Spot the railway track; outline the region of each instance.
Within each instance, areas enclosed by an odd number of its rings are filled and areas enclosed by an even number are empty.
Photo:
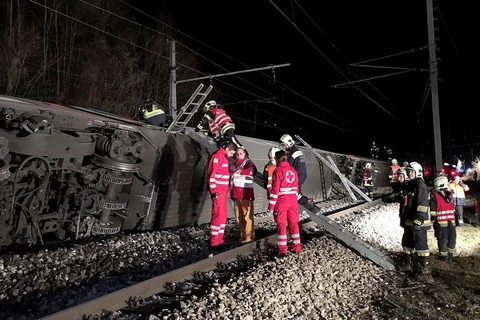
[[[193,275],[198,272],[206,272],[215,269],[218,264],[226,264],[234,261],[242,256],[246,256],[259,249],[265,248],[269,246],[275,246],[277,235],[274,233],[250,243],[239,246],[227,251],[219,253],[210,257],[169,272],[100,297],[42,318],[40,319],[47,320],[82,319],[92,319],[110,315],[114,312],[126,308],[131,307],[132,298],[138,299],[139,296],[143,300],[158,294],[162,292],[169,283],[175,283],[193,278]],[[327,231],[331,232],[334,226],[337,233],[337,237],[342,241],[358,252],[358,248],[366,248],[378,256],[380,253],[373,248],[367,246],[358,239],[354,239],[341,228],[335,227],[335,223],[331,219],[350,214],[382,203],[383,199],[378,199],[373,201],[355,204],[344,209],[334,211],[326,217],[320,218],[325,220],[324,226]],[[317,220],[315,221],[308,220],[301,223],[300,227],[302,231],[306,231],[322,223],[312,216],[312,220]],[[385,257],[380,256],[371,260],[379,264],[385,263]],[[345,241],[343,236],[348,236],[351,241]],[[265,222],[270,221],[272,217],[265,217]],[[360,251],[363,256],[368,256]],[[259,224],[259,218],[255,220]]]

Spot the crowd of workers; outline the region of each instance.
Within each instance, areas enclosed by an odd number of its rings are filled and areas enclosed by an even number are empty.
[[[425,276],[430,274],[431,260],[427,237],[427,231],[433,226],[441,260],[451,261],[456,247],[456,227],[463,225],[463,208],[466,203],[464,193],[470,189],[457,176],[450,182],[446,176],[439,176],[433,181],[434,189],[430,191],[423,179],[423,167],[417,162],[404,162],[402,168],[396,159],[392,159],[391,148],[383,147],[391,163],[389,175],[391,187],[399,203],[400,225],[403,229],[402,245],[404,254],[401,269]],[[218,149],[210,158],[208,166],[208,188],[212,201],[212,215],[210,227],[210,247],[214,250],[222,248],[224,232],[227,219],[228,196],[233,200],[235,215],[240,235],[239,243],[252,242],[255,238],[253,215],[254,187],[254,178],[258,169],[249,157],[248,152],[235,136],[235,125],[219,104],[212,100],[205,103],[204,116],[196,128],[197,132],[208,126],[211,135],[217,143]],[[263,171],[264,184],[269,202],[268,211],[273,214],[277,227],[278,238],[277,243],[279,254],[284,255],[288,252],[287,241],[287,227],[292,239],[292,252],[297,253],[301,251],[298,203],[311,210],[314,206],[313,201],[301,194],[301,186],[308,179],[304,155],[290,135],[286,134],[280,138],[279,147],[272,147],[267,151],[268,161]],[[165,110],[152,101],[147,101],[139,110],[144,120],[156,125],[165,125],[167,118]],[[375,170],[371,163],[366,163],[363,174],[363,183],[367,196],[372,197],[373,193]],[[373,159],[378,159],[379,148],[373,141],[371,155]]]

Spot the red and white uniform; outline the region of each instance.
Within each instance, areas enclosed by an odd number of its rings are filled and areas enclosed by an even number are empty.
[[[293,242],[292,251],[297,252],[301,250],[300,236],[298,222],[299,224],[299,212],[297,200],[299,178],[295,168],[291,166],[288,162],[284,161],[279,163],[273,174],[271,194],[269,202],[269,210],[273,210],[275,215],[275,221],[277,225],[278,238],[277,243],[280,253],[287,253],[287,223]]]
[[[209,184],[208,188],[211,195],[217,193],[219,194],[216,199],[212,200],[212,211],[210,245],[213,246],[219,245],[223,243],[223,238],[227,217],[227,204],[230,178],[228,157],[224,149],[220,147],[212,156],[209,162],[208,171]]]
[[[238,173],[233,173],[232,178],[232,184],[231,195],[232,199],[239,199],[254,200],[254,175],[256,170],[255,166],[251,160],[247,159],[238,159],[231,169],[235,172],[239,169],[241,171]]]
[[[214,135],[220,131],[221,135],[224,135],[225,131],[229,129],[235,129],[235,125],[233,123],[232,119],[226,114],[225,110],[221,109],[214,108],[210,108],[205,116],[208,120],[208,124],[211,132]]]

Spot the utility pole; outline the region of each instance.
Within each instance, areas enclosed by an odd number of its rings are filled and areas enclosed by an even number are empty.
[[[439,106],[438,85],[438,67],[436,55],[436,49],[435,28],[434,23],[433,0],[426,0],[427,14],[428,36],[430,76],[431,84],[432,111],[433,123],[435,158],[436,170],[440,171],[443,163],[442,158],[442,150],[441,135]]]
[[[170,77],[169,96],[169,100],[170,116],[174,119],[176,118],[177,114],[177,101],[176,84],[177,80],[175,79],[177,78],[176,71],[176,59],[175,44],[175,40],[171,39],[170,42]]]

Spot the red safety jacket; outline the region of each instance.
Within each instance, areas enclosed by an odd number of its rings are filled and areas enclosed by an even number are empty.
[[[389,176],[389,180],[390,178],[391,182],[398,182],[398,176],[399,175],[395,174],[401,167],[398,165],[393,165],[389,167],[391,168],[391,170]]]
[[[441,225],[448,225],[449,221],[455,222],[455,211],[453,198],[451,193],[448,192],[446,200],[443,195],[438,192],[434,192],[434,198],[436,198],[432,202],[430,206],[430,212],[431,216],[436,216],[436,221]]]
[[[231,199],[241,199],[254,200],[254,175],[256,172],[256,168],[252,161],[248,159],[245,162],[245,159],[238,159],[235,164],[231,166],[232,180]],[[238,173],[234,173],[239,170],[241,171]]]
[[[212,134],[216,134],[220,129],[222,134],[228,129],[231,128],[235,128],[232,120],[226,113],[223,109],[211,108],[210,108],[208,114],[207,112],[208,123],[210,130]],[[222,127],[227,126],[226,129]],[[213,118],[212,116],[213,113]]]
[[[373,186],[373,174],[371,169],[365,168],[363,174],[363,178],[364,186]]]
[[[297,199],[299,178],[295,168],[291,166],[288,162],[284,161],[279,164],[274,172],[273,176],[273,180],[271,194],[268,209],[271,210],[275,210],[276,207],[280,205],[297,205]]]
[[[211,194],[221,191],[228,191],[229,187],[230,174],[229,169],[229,163],[228,158],[224,149],[220,148],[211,156],[208,167],[208,172],[209,182],[208,189]]]

